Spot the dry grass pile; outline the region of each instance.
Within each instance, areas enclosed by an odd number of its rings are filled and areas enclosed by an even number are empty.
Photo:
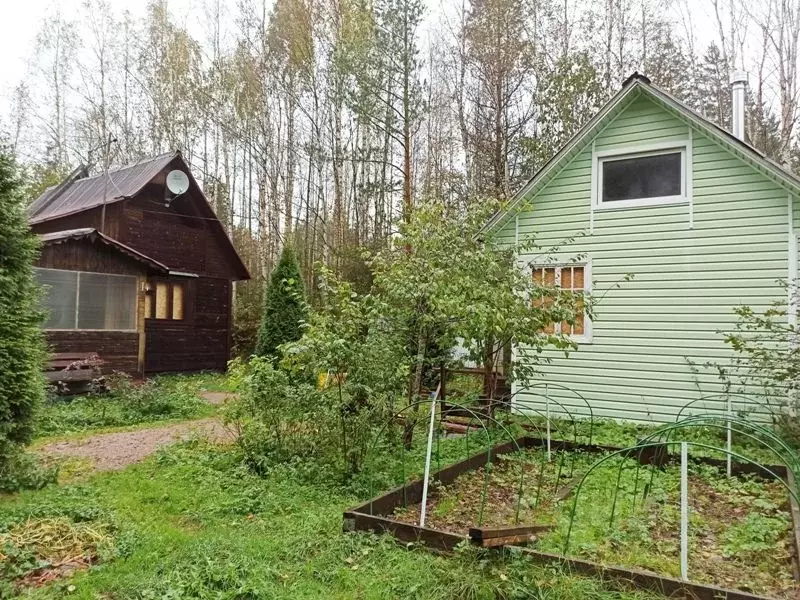
[[[0,533],[0,563],[20,562],[20,557],[25,557],[25,566],[16,573],[19,577],[18,584],[38,586],[78,569],[86,568],[97,562],[105,551],[113,547],[114,539],[111,525],[95,522],[74,522],[64,517],[35,518],[10,526],[8,530]]]

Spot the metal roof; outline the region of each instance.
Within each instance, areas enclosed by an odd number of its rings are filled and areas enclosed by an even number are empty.
[[[80,212],[99,206],[116,202],[134,196],[175,158],[179,156],[179,152],[170,152],[124,167],[91,177],[80,177],[81,173],[79,169],[63,183],[49,188],[36,200],[28,208],[29,223],[35,224]]]
[[[98,242],[121,253],[138,262],[145,265],[151,269],[163,273],[168,273],[169,269],[163,264],[120,242],[92,228],[81,228],[41,234],[38,236],[43,245],[50,245],[73,241],[88,239],[91,242]]]

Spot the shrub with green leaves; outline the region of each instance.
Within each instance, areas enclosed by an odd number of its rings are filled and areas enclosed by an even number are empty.
[[[306,318],[307,312],[303,283],[298,262],[291,246],[287,245],[283,250],[278,263],[271,275],[266,295],[263,313],[255,351],[256,355],[275,359],[279,357],[279,346],[299,339],[302,334],[302,324]]]
[[[533,239],[524,239],[510,249],[497,240],[477,239],[493,205],[473,206],[466,214],[440,201],[418,203],[409,222],[398,225],[400,234],[389,246],[366,259],[374,279],[369,293],[359,293],[353,285],[324,267],[319,276],[319,304],[309,317],[302,339],[284,346],[282,367],[309,376],[325,375],[327,387],[319,396],[332,418],[326,427],[339,429],[339,454],[350,475],[357,473],[363,465],[372,435],[405,406],[403,439],[407,447],[411,447],[422,398],[437,385],[440,365],[453,362],[451,350],[459,340],[472,340],[470,358],[488,365],[498,364],[501,350],[517,343],[531,348],[530,360],[511,364],[510,377],[522,385],[534,376],[538,363],[549,359],[541,350],[548,347],[568,352],[575,342],[561,333],[547,333],[548,324],[575,321],[576,315],[593,307],[593,298],[533,280],[529,270],[513,259],[515,253],[526,254],[537,248]]]
[[[226,421],[234,425],[239,432],[238,443],[243,452],[246,463],[258,473],[265,473],[268,466],[282,461],[323,452],[329,433],[323,425],[327,420],[321,413],[326,406],[319,402],[318,391],[308,384],[292,384],[284,371],[276,369],[268,358],[255,356],[246,367],[243,363],[232,363],[233,376],[241,380],[240,399],[229,406],[225,413]]]
[[[12,467],[18,467],[25,462],[18,459],[21,448],[32,438],[34,427],[34,414],[44,395],[42,368],[45,352],[42,334],[39,326],[43,317],[39,304],[39,291],[34,279],[32,267],[37,255],[37,243],[27,224],[17,168],[12,157],[0,152],[0,481],[6,481],[19,475],[12,472]]]

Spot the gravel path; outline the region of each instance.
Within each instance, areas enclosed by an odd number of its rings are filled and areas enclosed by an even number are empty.
[[[51,455],[90,459],[97,471],[119,470],[142,460],[160,448],[175,442],[200,437],[217,442],[231,442],[234,438],[233,433],[224,427],[218,418],[210,418],[132,431],[100,434],[80,439],[52,443],[41,447],[40,452]]]

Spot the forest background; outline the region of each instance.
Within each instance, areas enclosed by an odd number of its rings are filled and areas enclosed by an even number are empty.
[[[83,164],[95,173],[180,148],[249,268],[254,280],[237,286],[235,343],[240,354],[251,352],[260,316],[264,285],[284,245],[293,244],[300,263],[306,288],[312,303],[319,288],[313,265],[323,263],[364,291],[372,280],[361,251],[383,249],[418,203],[434,198],[458,208],[489,199],[507,199],[637,70],[711,120],[730,126],[730,72],[740,68],[750,75],[746,139],[789,169],[800,170],[798,71],[800,0],[639,0],[454,0],[442,3],[402,0],[200,0],[191,8],[195,17],[191,28],[180,4],[153,0],[135,15],[113,0],[86,0],[75,10],[49,9],[30,50],[24,76],[6,91],[1,129],[11,149],[28,170],[30,200]]]

